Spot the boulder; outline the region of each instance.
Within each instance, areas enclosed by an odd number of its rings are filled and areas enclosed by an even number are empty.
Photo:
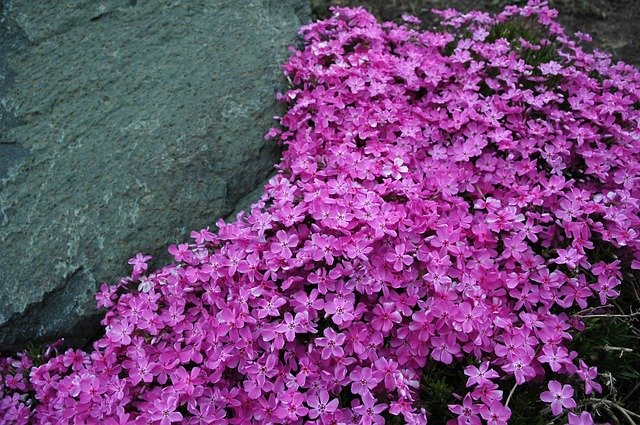
[[[113,283],[130,271],[126,260],[139,251],[156,256],[154,267],[169,261],[166,245],[187,240],[190,230],[203,228],[234,211],[237,202],[250,193],[256,195],[281,154],[273,143],[262,138],[281,110],[274,97],[284,84],[279,64],[285,61],[300,25],[308,20],[309,8],[306,0],[62,0],[56,1],[0,0],[0,262],[0,348],[5,350],[64,337],[69,345],[80,345],[94,338],[99,330],[94,294],[102,281]]]

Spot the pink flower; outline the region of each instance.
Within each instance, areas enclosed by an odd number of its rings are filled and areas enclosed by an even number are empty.
[[[552,261],[558,264],[565,264],[571,269],[575,269],[581,257],[579,253],[573,248],[569,248],[568,250],[562,249],[557,249],[557,258]]]
[[[470,365],[465,368],[464,373],[465,375],[469,376],[466,385],[468,387],[475,385],[481,386],[490,383],[490,379],[497,378],[499,377],[499,374],[492,369],[489,369],[489,362],[483,362],[479,368],[473,365]]]
[[[295,318],[291,313],[287,312],[284,317],[284,322],[280,324],[275,327],[276,332],[284,334],[287,341],[294,341],[296,333],[302,333],[306,332],[305,326],[301,326],[303,321],[307,320],[307,316],[306,312],[296,313]]]
[[[130,335],[134,329],[134,325],[128,323],[127,319],[122,319],[121,321],[114,323],[107,327],[107,335],[112,342],[121,344],[122,345],[128,345],[131,341]]]
[[[579,360],[579,370],[575,373],[584,381],[585,387],[585,394],[591,394],[595,390],[596,392],[601,393],[602,389],[601,385],[594,380],[598,377],[597,367],[588,367],[583,360]]]
[[[296,247],[299,241],[298,235],[294,234],[288,234],[284,231],[281,230],[276,233],[277,241],[271,244],[271,252],[278,255],[282,255],[283,258],[288,259],[292,258],[292,253],[291,249]]]
[[[462,405],[448,405],[450,411],[458,415],[458,424],[467,424],[480,425],[481,423],[480,419],[478,416],[479,410],[479,406],[474,404],[471,397],[468,393],[463,400]]]
[[[567,349],[563,347],[545,346],[542,348],[543,355],[539,356],[539,360],[544,363],[548,363],[552,371],[556,372],[560,370],[565,363],[570,363]]]
[[[517,384],[520,385],[524,383],[528,380],[532,378],[536,375],[536,371],[531,365],[531,356],[524,354],[517,354],[512,357],[509,363],[501,367],[504,371],[511,372],[514,376]]]
[[[493,401],[488,405],[484,404],[479,407],[479,411],[482,417],[482,418],[486,420],[488,425],[506,425],[508,421],[511,416],[511,410],[497,401]]]
[[[431,353],[431,355],[433,358],[446,364],[451,364],[453,360],[453,356],[460,354],[460,347],[456,340],[456,336],[450,334],[445,337],[435,337],[431,340],[434,347]]]
[[[318,298],[320,292],[316,289],[312,289],[310,293],[303,291],[297,292],[294,296],[294,300],[291,305],[295,305],[294,310],[296,313],[304,311],[309,315],[310,319],[314,319],[317,315],[316,311],[322,310],[325,304],[323,298]]]
[[[150,407],[150,418],[155,421],[160,421],[160,425],[169,425],[174,422],[178,422],[182,421],[183,417],[181,413],[175,411],[178,406],[178,398],[166,391],[160,398],[156,399]]]
[[[361,425],[369,425],[374,424],[379,425],[384,424],[384,418],[380,414],[388,407],[384,404],[376,404],[376,399],[367,391],[362,397],[363,404],[354,407],[353,410],[361,416]]]
[[[382,357],[376,360],[374,364],[377,370],[374,373],[374,375],[379,381],[384,380],[385,385],[386,389],[390,391],[395,389],[397,386],[397,380],[401,378],[401,374],[398,370],[398,365],[395,361],[391,360]]]
[[[382,173],[385,176],[390,176],[396,179],[400,179],[402,176],[402,174],[408,172],[408,167],[404,163],[403,158],[395,158],[392,164],[383,166]]]
[[[369,367],[364,368],[358,367],[351,373],[350,378],[352,381],[351,389],[354,394],[364,395],[374,389],[380,381],[380,380]]]
[[[105,309],[104,332],[90,351],[70,350],[59,356],[53,346],[38,360],[25,353],[0,360],[0,417],[12,423],[257,423],[384,423],[384,409],[406,424],[426,424],[426,411],[417,409],[424,366],[435,360],[465,373],[470,393],[450,407],[458,424],[505,424],[511,415],[497,382],[514,377],[517,384],[543,380],[546,371],[581,378],[587,395],[600,390],[597,369],[586,365],[568,343],[585,326],[572,310],[610,304],[619,293],[629,266],[640,270],[640,198],[640,136],[635,105],[640,86],[636,71],[567,37],[545,2],[533,1],[523,7],[509,6],[502,15],[438,11],[442,26],[422,30],[412,25],[378,23],[365,9],[334,8],[328,19],[302,27],[303,44],[282,67],[291,87],[278,97],[288,108],[269,135],[284,147],[276,173],[266,184],[261,198],[233,221],[218,220],[216,233],[206,229],[191,233],[192,242],[169,246],[174,262],[149,272],[149,257],[139,253],[129,261],[134,272],[111,285],[103,284],[95,300]],[[520,50],[491,35],[497,22],[525,19],[547,30],[554,40],[519,40]],[[571,387],[552,380],[542,396],[556,415],[576,405]],[[560,54],[552,61],[532,67],[527,55],[550,46]],[[567,412],[569,423],[593,423],[590,414]],[[616,253],[617,259],[600,259],[600,251]],[[337,394],[355,395],[340,406]],[[561,87],[550,83],[561,75]]]
[[[568,425],[594,425],[593,419],[590,413],[583,411],[579,416],[569,411],[568,418]]]
[[[207,381],[201,371],[201,367],[195,367],[188,372],[182,365],[172,374],[171,378],[173,385],[173,389],[182,393],[184,393],[190,396],[195,394],[199,396],[202,391],[201,385]]]
[[[147,262],[153,258],[147,255],[143,255],[142,253],[137,253],[135,256],[128,260],[128,264],[133,265],[133,274],[137,276],[143,273],[147,270],[148,266]]]
[[[283,297],[273,296],[269,299],[260,299],[258,302],[259,308],[257,313],[257,317],[262,319],[268,316],[272,316],[276,317],[280,315],[279,307],[282,307],[287,301]]]
[[[148,383],[152,382],[154,378],[153,372],[156,367],[156,363],[149,363],[149,362],[146,356],[143,356],[134,361],[127,360],[123,362],[123,367],[129,370],[129,378],[131,383],[135,385],[142,381]]]
[[[576,407],[576,403],[573,399],[574,389],[569,385],[562,386],[562,384],[552,379],[548,384],[549,391],[542,392],[539,398],[543,401],[550,403],[552,412],[556,416],[560,414],[564,408],[572,408]]]
[[[413,257],[405,254],[405,244],[397,244],[394,249],[394,253],[390,252],[385,255],[385,260],[393,264],[393,268],[397,271],[401,271],[405,266],[410,266],[413,262]]]
[[[303,394],[296,392],[292,393],[288,392],[282,395],[281,400],[281,405],[277,409],[278,416],[284,419],[295,420],[306,415],[309,411],[309,409],[303,406],[304,398]]]
[[[369,246],[369,244],[366,240],[362,239],[357,239],[354,244],[347,245],[346,250],[347,256],[352,259],[358,258],[364,261],[368,261],[367,255],[373,251],[373,247]]]
[[[474,399],[480,399],[484,404],[490,405],[494,401],[499,401],[502,399],[503,393],[502,391],[498,389],[498,385],[490,382],[491,383],[484,384],[477,387],[471,394]]]
[[[315,343],[320,347],[324,347],[322,350],[322,358],[327,359],[331,357],[340,357],[344,354],[344,350],[341,346],[344,342],[346,340],[346,336],[342,333],[338,334],[331,328],[326,328],[324,331],[324,337],[316,338]]]
[[[195,240],[198,245],[202,245],[206,242],[210,242],[215,240],[216,236],[209,230],[209,227],[206,227],[206,228],[199,231],[198,232],[194,231],[191,232],[190,235]]]
[[[95,298],[97,302],[97,308],[108,308],[113,306],[115,298],[116,288],[111,287],[105,283],[101,283],[100,291],[96,294]]]
[[[353,314],[353,304],[349,300],[342,298],[335,298],[332,302],[326,303],[325,302],[324,309],[327,314],[332,315],[332,320],[336,325],[340,326],[353,320],[355,316]]]
[[[246,254],[243,250],[237,249],[231,249],[226,252],[226,256],[221,259],[221,265],[228,267],[227,272],[228,276],[233,276],[244,261]]]
[[[168,249],[168,250],[173,256],[176,262],[177,261],[182,261],[190,257],[189,246],[188,244],[179,244],[178,246],[174,245],[170,245]]]
[[[307,397],[307,403],[310,408],[309,413],[309,418],[314,419],[327,413],[335,412],[338,407],[339,401],[338,399],[334,399],[329,402],[329,394],[326,390],[321,390],[318,395],[311,395]]]
[[[402,317],[400,313],[396,308],[395,303],[389,302],[388,303],[378,304],[373,309],[374,318],[371,323],[372,327],[376,330],[382,331],[383,333],[387,333],[394,325],[392,324],[402,322]]]

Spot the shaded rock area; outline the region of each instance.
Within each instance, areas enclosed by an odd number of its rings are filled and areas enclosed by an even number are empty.
[[[7,134],[8,129],[16,124],[16,116],[8,110],[3,94],[7,93],[15,78],[15,74],[9,66],[8,59],[8,54],[14,52],[18,52],[26,47],[28,43],[24,32],[12,21],[4,19],[5,13],[5,6],[2,0],[0,0],[0,180],[5,178],[13,165],[26,155],[26,150],[16,143],[8,139]]]
[[[279,66],[288,55],[287,46],[296,43],[296,31],[310,16],[306,0],[102,0],[61,0],[53,2],[35,0],[0,0],[0,349],[11,349],[64,336],[71,345],[79,345],[97,335],[99,317],[96,313],[94,295],[101,281],[113,282],[130,271],[125,261],[138,251],[157,256],[154,267],[170,261],[166,253],[166,245],[187,240],[190,230],[209,226],[236,209],[236,203],[250,204],[247,194],[261,195],[260,187],[271,172],[281,152],[262,138],[280,111],[274,96],[284,84]]]

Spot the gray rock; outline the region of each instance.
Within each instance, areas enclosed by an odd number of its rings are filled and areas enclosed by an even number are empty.
[[[27,43],[26,35],[21,30],[12,20],[6,18],[6,10],[3,0],[0,0],[0,181],[7,176],[11,166],[20,160],[26,155],[27,151],[19,145],[8,140],[7,135],[7,130],[17,124],[15,115],[8,110],[6,102],[3,101],[3,94],[8,92],[13,83],[15,76],[8,62],[8,53],[17,52],[26,47]]]
[[[296,43],[297,28],[309,18],[307,0],[60,0],[56,1],[0,0],[0,27],[14,35],[14,42],[0,42],[0,76],[7,84],[0,86],[0,121],[1,145],[0,181],[0,350],[63,337],[77,345],[95,336],[99,319],[93,297],[101,281],[113,282],[130,271],[126,260],[139,251],[158,257],[152,267],[169,262],[166,245],[187,240],[190,229],[200,229],[233,212],[238,201],[261,186],[281,154],[272,142],[265,142],[263,136],[281,110],[274,97],[284,84],[279,66],[288,56],[287,46]]]

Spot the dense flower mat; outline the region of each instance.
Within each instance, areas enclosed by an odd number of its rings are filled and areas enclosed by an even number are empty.
[[[379,23],[363,9],[335,8],[331,18],[303,27],[304,47],[283,66],[292,88],[280,97],[290,108],[270,134],[287,147],[277,173],[265,188],[261,201],[234,223],[219,222],[217,235],[207,229],[192,233],[193,242],[170,247],[175,263],[148,274],[146,255],[132,258],[133,274],[97,293],[98,306],[106,308],[105,334],[89,353],[71,349],[36,366],[27,354],[0,361],[0,416],[2,423],[98,423],[111,424],[230,423],[380,424],[393,416],[410,425],[428,422],[419,394],[422,369],[436,361],[465,371],[468,392],[449,408],[461,423],[505,424],[511,416],[505,382],[544,381],[549,389],[539,395],[555,415],[565,415],[571,425],[592,423],[591,415],[578,407],[576,400],[600,388],[595,370],[567,345],[584,324],[576,314],[588,306],[605,305],[618,294],[623,270],[639,269],[640,72],[597,51],[588,53],[566,35],[544,3],[531,3],[524,8],[508,7],[502,14],[439,12],[443,27],[424,32],[415,17],[405,17],[406,24]]]

